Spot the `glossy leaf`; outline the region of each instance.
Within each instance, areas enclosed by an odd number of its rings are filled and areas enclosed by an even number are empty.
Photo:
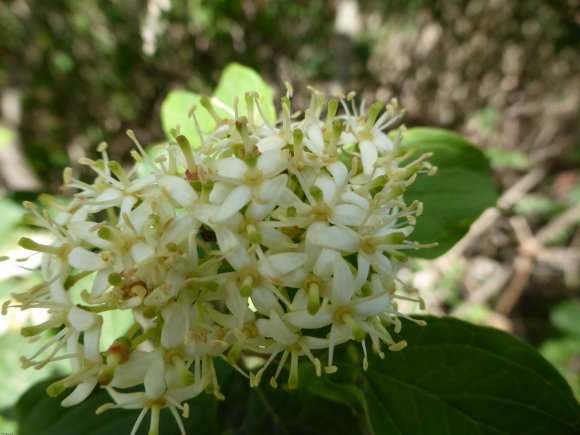
[[[225,433],[239,435],[270,434],[315,435],[325,433],[331,428],[334,435],[363,435],[365,426],[364,417],[359,410],[353,407],[348,403],[330,400],[311,393],[307,388],[299,388],[295,390],[288,390],[283,384],[276,389],[267,384],[269,377],[265,377],[259,387],[250,389],[246,379],[236,374],[229,379],[222,387],[227,400],[220,402],[220,412],[219,419],[221,424],[225,425]],[[306,378],[301,383],[307,384]],[[284,379],[284,372],[280,378]]]
[[[406,322],[400,335],[409,342],[409,346],[400,352],[387,352],[383,360],[374,355],[369,358],[369,370],[363,371],[359,360],[343,353],[338,373],[329,377],[328,382],[344,382],[348,385],[357,385],[366,398],[361,406],[368,409],[369,420],[375,434],[538,434],[549,433],[570,435],[580,433],[580,407],[566,382],[548,362],[530,346],[507,333],[490,328],[477,326],[456,319],[425,317],[429,325],[422,327]]]
[[[416,228],[412,235],[412,239],[422,243],[438,242],[437,248],[408,251],[408,255],[424,258],[434,258],[446,252],[466,234],[470,226],[485,209],[496,204],[497,193],[491,177],[489,162],[483,153],[460,136],[446,130],[426,128],[412,128],[405,133],[403,147],[416,150],[415,157],[431,151],[433,155],[428,161],[439,168],[435,176],[420,175],[404,194],[408,204],[417,199],[424,204],[424,212],[417,220]]]
[[[189,401],[190,416],[183,421],[187,433],[208,435],[229,434],[313,434],[324,433],[325,429],[337,425],[333,433],[348,435],[363,434],[359,414],[345,405],[322,399],[304,389],[289,391],[282,386],[275,390],[268,385],[267,379],[257,388],[250,388],[248,381],[222,362],[217,360],[216,367],[221,383],[221,390],[226,396],[226,401],[218,401],[211,395],[203,394]],[[34,386],[23,395],[16,408],[16,416],[20,426],[20,435],[75,435],[80,433],[95,435],[129,434],[140,411],[112,409],[98,416],[93,411],[99,406],[110,401],[107,392],[98,389],[85,401],[73,408],[63,408],[58,404],[62,398],[49,398],[44,391],[51,381],[45,381]],[[165,408],[161,413],[159,433],[165,435],[179,435],[178,427],[169,411]],[[147,434],[150,418],[146,417],[137,434]]]
[[[98,388],[91,396],[77,406],[66,408],[59,406],[63,397],[53,398],[46,395],[46,388],[52,381],[45,381],[35,385],[22,396],[17,405],[15,412],[19,425],[19,435],[72,435],[83,434],[98,435],[129,434],[141,410],[127,410],[115,409],[109,410],[99,415],[95,415],[95,410],[101,405],[111,401],[107,392]],[[189,417],[182,419],[187,433],[201,433],[210,435],[219,433],[217,426],[217,400],[212,396],[203,394],[188,402],[190,409]],[[164,435],[179,435],[179,429],[169,410],[165,408],[161,412],[159,432]],[[142,423],[137,435],[148,434],[149,416]]]

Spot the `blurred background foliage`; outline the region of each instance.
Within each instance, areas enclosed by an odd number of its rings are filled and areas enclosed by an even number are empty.
[[[579,392],[580,352],[578,329],[567,327],[562,318],[580,319],[577,302],[580,289],[580,160],[578,109],[580,105],[580,3],[576,0],[543,1],[467,0],[417,0],[402,2],[391,0],[284,0],[275,2],[263,0],[6,0],[0,3],[0,209],[4,250],[14,246],[19,234],[32,231],[18,223],[22,211],[19,200],[35,198],[40,191],[58,192],[62,169],[72,161],[77,174],[83,170],[73,163],[83,156],[91,156],[99,141],[108,141],[112,157],[128,163],[131,144],[124,131],[133,128],[142,142],[152,144],[164,139],[159,115],[161,103],[170,90],[184,88],[210,95],[224,66],[235,61],[254,68],[281,93],[287,80],[294,84],[296,99],[306,101],[308,83],[329,93],[354,89],[368,100],[398,98],[407,110],[406,125],[428,125],[453,129],[483,148],[492,162],[498,187],[503,193],[498,208],[484,214],[462,244],[439,260],[412,262],[402,274],[425,294],[431,313],[452,315],[510,330],[542,349]],[[29,281],[17,268],[2,265],[0,292],[2,300]],[[17,366],[2,371],[20,377],[22,387],[10,387],[10,400],[0,406],[8,407],[30,382]],[[4,337],[16,332],[18,324],[31,320],[12,318],[1,323]]]

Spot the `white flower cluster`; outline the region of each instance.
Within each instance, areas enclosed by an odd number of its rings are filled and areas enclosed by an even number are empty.
[[[22,358],[24,366],[42,367],[50,361],[69,359],[73,373],[47,388],[52,396],[74,387],[61,404],[71,406],[84,400],[98,384],[108,391],[114,402],[99,408],[143,408],[133,432],[151,410],[151,433],[157,433],[160,408],[169,407],[184,433],[178,410],[187,416],[187,401],[206,389],[222,399],[213,359],[223,358],[249,379],[250,385],[257,386],[269,365],[278,364],[270,382],[273,386],[289,359],[288,388],[298,386],[298,358],[305,356],[315,366],[317,374],[336,371],[332,358],[336,346],[353,339],[361,343],[366,368],[367,342],[382,358],[381,341],[391,350],[400,350],[407,344],[392,337],[401,327],[396,299],[410,299],[422,304],[421,299],[397,295],[396,263],[406,257],[400,250],[420,247],[407,239],[421,210],[421,203],[404,204],[403,194],[418,172],[434,172],[423,156],[407,164],[411,155],[400,148],[401,132],[390,136],[384,133],[398,124],[402,114],[394,100],[385,109],[377,102],[367,110],[354,108],[352,95],[327,99],[313,88],[311,102],[303,116],[292,111],[290,86],[278,121],[274,126],[264,118],[256,93],[245,94],[245,116],[239,116],[237,101],[227,118],[208,97],[201,102],[217,124],[211,132],[202,131],[193,112],[201,146],[193,149],[187,138],[175,131],[175,141],[164,146],[159,157],[152,159],[129,131],[138,151],[134,151],[135,168],[127,172],[118,162],[109,160],[105,144],[100,145],[101,160],[80,160],[97,174],[92,185],[73,178],[70,170],[65,171],[65,186],[79,190],[67,206],[50,199],[57,213],[40,212],[28,203],[36,223],[48,229],[56,238],[49,247],[24,238],[20,245],[43,254],[41,271],[44,283],[13,297],[12,307],[47,309],[49,321],[23,329],[24,336],[37,336],[52,329],[54,333],[31,359]],[[125,310],[133,315],[135,324],[111,343],[101,343],[104,311]],[[262,357],[263,365],[256,371],[247,370],[245,356]],[[93,277],[91,288],[77,289],[80,278]],[[127,388],[140,386],[143,391],[127,392]]]

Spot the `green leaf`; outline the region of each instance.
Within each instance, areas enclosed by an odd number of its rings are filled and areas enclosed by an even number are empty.
[[[268,121],[273,122],[276,118],[276,113],[273,100],[274,96],[274,89],[264,81],[257,72],[250,68],[236,63],[230,63],[224,70],[214,94],[214,96],[229,107],[233,107],[234,98],[239,98],[239,111],[240,115],[246,115],[246,107],[244,99],[245,92],[257,92],[261,97],[260,105],[264,114]]]
[[[502,331],[473,325],[457,319],[425,317],[428,326],[421,327],[406,321],[401,332],[410,345],[400,352],[388,352],[383,360],[371,354],[367,371],[362,370],[360,363],[342,353],[337,364],[349,383],[358,385],[364,394],[371,424],[375,434],[538,434],[549,433],[570,435],[580,433],[580,407],[566,382],[550,364],[529,345]],[[333,374],[329,380],[335,382]]]
[[[47,367],[47,371],[40,371],[31,369],[27,370],[23,370],[20,364],[15,364],[21,356],[32,356],[39,346],[26,341],[16,330],[6,330],[0,337],[0,347],[2,350],[2,357],[0,360],[0,372],[2,375],[0,378],[0,409],[14,405],[18,397],[33,384],[52,375],[57,371],[61,371],[65,369],[67,364],[63,362],[59,362]]]
[[[524,169],[528,169],[532,164],[530,157],[524,153],[519,151],[509,150],[499,147],[491,147],[486,150],[486,154],[494,168],[505,168]]]
[[[3,246],[7,238],[6,236],[10,234],[14,228],[20,224],[22,217],[25,213],[25,209],[14,201],[4,198],[0,198],[0,216],[3,216],[0,220],[0,232],[3,236],[0,242],[0,246]]]
[[[257,388],[250,388],[248,381],[218,359],[216,369],[226,401],[218,401],[212,396],[204,393],[189,402],[191,416],[183,421],[187,434],[197,433],[206,435],[231,434],[313,434],[324,433],[327,428],[337,425],[336,434],[352,435],[361,434],[358,414],[345,405],[317,397],[305,389],[289,391],[283,387],[272,389],[266,380]],[[59,405],[61,398],[49,398],[44,391],[53,379],[35,385],[23,395],[16,408],[16,416],[20,426],[20,435],[75,435],[80,433],[94,435],[129,434],[140,410],[110,410],[100,415],[95,415],[94,410],[101,405],[110,401],[107,393],[97,388],[93,394],[82,403],[72,408],[64,408]],[[161,413],[159,433],[165,435],[178,435],[178,428],[170,412],[165,408]],[[137,434],[147,434],[149,419],[145,418]]]
[[[276,389],[271,388],[268,384],[269,377],[265,377],[259,387],[249,389],[248,380],[236,374],[223,384],[223,391],[227,399],[220,403],[219,421],[225,425],[227,434],[245,435],[262,434],[286,434],[299,435],[328,433],[328,429],[332,427],[332,433],[336,435],[351,435],[364,434],[358,410],[353,408],[347,403],[330,400],[311,393],[307,388],[301,388],[289,391],[283,385]],[[307,385],[306,379],[301,379],[301,384]]]
[[[69,389],[60,398],[52,398],[46,395],[46,387],[57,378],[36,384],[21,397],[15,409],[20,435],[75,435],[79,434],[96,435],[129,434],[141,410],[127,410],[115,409],[109,410],[99,415],[95,415],[95,410],[103,404],[111,401],[107,392],[97,387],[91,396],[77,406],[66,408],[60,406],[60,402]],[[217,401],[213,396],[202,394],[195,399],[188,401],[190,408],[189,417],[182,420],[187,433],[219,434],[217,427]],[[164,408],[161,412],[159,433],[165,435],[179,435],[179,430],[174,418],[168,409]],[[149,416],[142,423],[137,435],[148,434]]]
[[[12,435],[16,433],[17,429],[17,425],[16,422],[6,417],[5,412],[6,414],[6,410],[2,410],[0,416],[0,433]]]
[[[580,361],[580,340],[576,337],[571,337],[567,336],[562,338],[549,340],[542,343],[539,349],[540,353],[557,368],[570,385],[576,397],[580,399],[580,370],[577,361]]]
[[[192,92],[183,90],[176,90],[169,93],[163,102],[161,108],[161,118],[164,131],[168,138],[172,138],[171,131],[178,128],[179,133],[187,137],[193,147],[200,147],[200,141],[195,126],[194,120],[189,116],[190,112],[193,107],[198,107],[195,114],[202,130],[210,130],[215,127],[215,123],[207,111],[203,110],[200,102],[201,96]]]
[[[102,312],[101,315],[103,319],[103,324],[101,330],[101,351],[104,351],[109,346],[118,338],[124,335],[130,327],[134,324],[135,320],[132,311],[127,309],[128,310],[113,310]]]
[[[14,131],[14,130],[7,128],[0,124],[0,150],[8,146],[10,143],[14,141],[16,135]]]
[[[550,319],[553,325],[563,332],[580,338],[580,300],[567,300],[554,307],[550,313]]]
[[[428,152],[434,153],[428,160],[439,169],[435,176],[420,175],[415,182],[406,190],[405,197],[407,204],[417,199],[424,204],[424,212],[418,219],[412,238],[421,243],[438,242],[437,248],[409,251],[410,256],[425,258],[435,258],[446,252],[466,234],[470,226],[485,209],[496,204],[497,192],[492,180],[488,161],[482,152],[457,134],[445,130],[426,128],[412,128],[405,133],[402,146],[416,151],[415,157]]]
[[[272,122],[277,118],[273,101],[274,91],[255,71],[248,67],[233,63],[225,68],[213,96],[217,100],[229,107],[233,107],[234,100],[237,96],[239,100],[238,106],[240,115],[247,115],[244,94],[251,91],[256,92],[262,97],[260,105],[267,120]],[[192,146],[200,146],[200,142],[193,119],[190,115],[191,108],[196,107],[195,115],[202,131],[211,131],[216,127],[216,123],[210,114],[201,105],[201,95],[185,90],[176,90],[169,93],[163,102],[161,108],[161,118],[164,131],[168,138],[172,138],[171,131],[177,128],[180,133],[188,138]],[[232,117],[230,113],[221,108],[219,104],[213,104],[218,115]]]

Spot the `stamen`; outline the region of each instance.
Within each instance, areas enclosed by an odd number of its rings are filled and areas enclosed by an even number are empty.
[[[287,359],[290,352],[288,350],[284,350],[283,353],[282,357],[275,374],[270,380],[270,384],[272,388],[277,388],[278,386],[277,382],[276,381],[281,372],[281,371],[285,364]]]
[[[40,244],[27,237],[23,237],[19,240],[18,244],[25,249],[43,253],[48,254],[52,254],[58,256],[64,255],[68,248],[67,245],[53,246]]]
[[[200,100],[201,105],[202,105],[211,116],[216,124],[216,127],[222,124],[223,120],[222,119],[217,113],[213,105],[211,100],[206,96],[202,96]]]
[[[133,142],[139,151],[139,152],[143,158],[143,160],[147,162],[150,167],[157,173],[159,173],[159,170],[154,162],[144,149],[136,137],[134,131],[132,130],[127,130],[126,134]]]
[[[140,413],[134,425],[130,434],[131,435],[136,435],[137,431],[141,424],[144,418],[149,410],[149,408],[145,407],[144,407]],[[149,434],[152,435],[154,434]]]
[[[298,349],[290,351],[291,358],[290,367],[290,371],[288,381],[288,387],[290,390],[298,388],[298,357],[299,359]]]
[[[189,140],[183,135],[179,135],[176,139],[179,147],[182,152],[187,164],[187,169],[191,172],[195,172],[197,167]]]

